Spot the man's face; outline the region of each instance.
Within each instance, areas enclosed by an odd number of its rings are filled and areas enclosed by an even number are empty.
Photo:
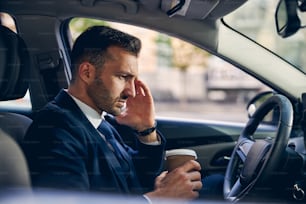
[[[107,49],[111,57],[106,60],[102,68],[96,68],[95,76],[95,80],[88,87],[88,95],[92,100],[96,107],[94,108],[100,112],[104,111],[108,113],[112,114],[116,116],[120,114],[125,107],[128,97],[134,97],[136,93],[135,92],[135,81],[138,75],[138,70],[137,57],[129,53],[118,47],[111,47]]]

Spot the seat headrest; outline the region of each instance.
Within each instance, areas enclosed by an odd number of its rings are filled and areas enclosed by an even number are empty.
[[[12,31],[8,28],[0,25],[0,101],[22,98],[25,94],[28,88],[28,81],[30,62],[29,54],[24,41],[19,35]]]

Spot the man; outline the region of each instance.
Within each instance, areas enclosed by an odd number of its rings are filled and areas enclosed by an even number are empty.
[[[161,169],[165,144],[165,139],[155,128],[155,116],[153,99],[149,89],[143,82],[138,79],[138,68],[137,59],[141,46],[140,40],[134,37],[114,29],[103,26],[96,26],[88,29],[76,40],[71,55],[71,63],[72,78],[68,90],[61,90],[59,94],[38,113],[27,133],[24,143],[24,150],[29,163],[33,185],[40,187],[46,187],[121,193],[127,194],[132,193],[142,194],[149,199],[160,198],[172,198],[193,199],[198,197],[198,192],[202,187],[199,162],[191,161],[171,172],[164,172],[158,176]],[[136,138],[137,150],[133,149],[124,144],[120,134]]]

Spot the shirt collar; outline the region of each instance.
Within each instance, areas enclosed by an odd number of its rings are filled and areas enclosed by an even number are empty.
[[[85,115],[92,125],[96,128],[97,128],[104,119],[104,114],[100,115],[99,113],[89,106],[83,102],[78,99],[67,92],[72,98],[76,103],[81,110]]]

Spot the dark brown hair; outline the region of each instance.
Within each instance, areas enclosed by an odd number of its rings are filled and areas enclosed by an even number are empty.
[[[107,58],[107,49],[112,46],[117,46],[134,55],[138,57],[141,47],[141,41],[136,37],[132,36],[128,34],[112,28],[105,26],[93,26],[84,31],[76,40],[73,47],[71,54],[71,63],[72,81],[74,80],[76,71],[80,63],[84,61],[87,61],[94,65],[97,69],[98,68],[102,67],[104,63]]]

